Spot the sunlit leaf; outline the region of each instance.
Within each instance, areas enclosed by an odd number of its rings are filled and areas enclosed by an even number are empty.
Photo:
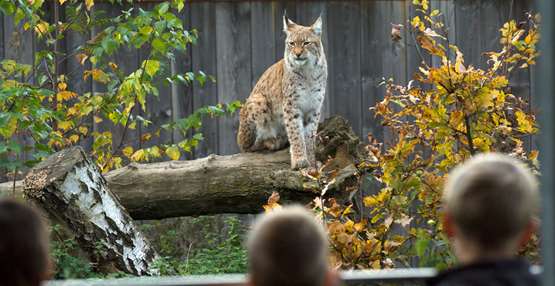
[[[168,147],[165,151],[166,155],[172,160],[179,160],[181,156],[181,154],[178,147],[174,146],[170,146],[172,147]]]

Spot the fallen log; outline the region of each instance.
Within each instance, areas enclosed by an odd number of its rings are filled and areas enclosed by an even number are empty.
[[[154,274],[153,262],[159,256],[135,225],[132,219],[118,200],[109,190],[107,183],[94,162],[89,159],[81,147],[73,147],[54,154],[36,166],[28,173],[23,182],[24,194],[27,199],[44,210],[52,217],[73,233],[82,250],[88,254],[91,261],[97,264],[101,271],[111,272],[117,270],[136,275]]]
[[[269,153],[244,153],[224,156],[214,155],[195,160],[139,164],[133,163],[123,168],[104,174],[110,190],[119,197],[122,204],[134,219],[158,219],[170,217],[231,213],[258,213],[262,211],[262,206],[274,190],[280,193],[282,203],[292,202],[307,203],[318,195],[311,186],[313,182],[301,173],[290,169],[290,158],[288,150]],[[335,157],[339,149],[343,155],[333,165],[338,174],[335,184],[327,192],[335,197],[350,195],[342,192],[334,193],[334,190],[342,189],[341,184],[352,180],[356,172],[355,163],[363,157],[360,141],[345,119],[336,116],[328,119],[319,126],[318,141],[316,148],[317,157],[321,162]],[[0,193],[12,193],[12,182],[0,184]],[[22,184],[16,183],[16,188]]]

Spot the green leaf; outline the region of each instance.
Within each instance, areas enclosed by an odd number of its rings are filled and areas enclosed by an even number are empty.
[[[169,3],[167,2],[163,2],[156,7],[156,11],[157,11],[159,15],[165,14],[169,9]]]
[[[158,38],[155,38],[152,42],[151,44],[154,49],[158,52],[162,54],[165,54],[168,46],[165,42]]]

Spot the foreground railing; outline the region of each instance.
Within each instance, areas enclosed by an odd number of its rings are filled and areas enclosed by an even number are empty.
[[[178,277],[152,277],[130,278],[103,280],[75,280],[53,281],[47,283],[47,286],[214,286],[218,285],[227,286],[242,285],[245,281],[245,275],[241,274],[225,274],[223,275],[209,275]],[[361,271],[347,271],[340,273],[345,285],[373,285],[386,283],[389,285],[422,285],[426,279],[433,277],[438,273],[434,268],[418,268],[414,269],[375,270]]]
[[[151,277],[129,278],[101,280],[75,280],[53,281],[48,282],[45,286],[219,286],[228,286],[243,285],[245,281],[245,274],[222,274],[220,275],[209,275],[174,277]],[[410,268],[405,269],[379,270],[351,271],[345,271],[340,274],[345,285],[424,285],[426,280],[437,275],[437,271],[432,268]],[[534,266],[530,269],[534,275],[541,275],[541,267]]]

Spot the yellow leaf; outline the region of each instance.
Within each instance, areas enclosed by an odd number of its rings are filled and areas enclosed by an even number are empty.
[[[77,94],[73,92],[64,90],[57,93],[57,97],[58,101],[64,101],[68,100],[77,96]]]
[[[63,91],[67,89],[67,84],[65,82],[62,82],[58,83],[58,89],[62,91]]]
[[[271,195],[268,199],[267,204],[263,205],[263,207],[266,213],[270,212],[276,209],[280,209],[281,207],[282,206],[278,203],[280,199],[280,196],[278,192],[273,191]]]
[[[158,146],[154,146],[150,148],[149,149],[149,155],[150,155],[155,158],[159,158],[161,155],[161,154],[160,150]]]
[[[68,0],[59,0],[59,4],[62,5]]]
[[[145,60],[143,63],[145,70],[148,75],[152,77],[157,73],[160,67],[160,62],[156,60]]]
[[[70,136],[69,139],[72,143],[74,143],[78,142],[80,137],[79,136],[79,135],[74,134]]]
[[[58,128],[65,131],[69,129],[73,126],[73,122],[69,121],[62,121],[58,122]]]
[[[172,147],[168,147],[165,152],[168,157],[173,160],[178,160],[181,156],[179,149],[175,146],[170,146]]]
[[[107,83],[109,81],[109,77],[103,70],[97,69],[96,68],[91,70],[83,72],[83,79],[86,80],[87,80],[89,76],[92,76],[93,80],[103,83]]]
[[[118,69],[118,65],[112,62],[109,62],[109,65],[112,70],[116,70]]]
[[[97,123],[101,123],[103,120],[101,117],[95,116],[94,117],[94,122]]]
[[[67,114],[69,116],[76,115],[79,111],[77,107],[70,107],[69,109],[68,107]]]
[[[131,155],[130,159],[134,161],[140,161],[144,159],[145,157],[145,151],[142,149],[136,151]]]
[[[44,35],[44,34],[48,32],[49,25],[47,22],[43,21],[42,21],[37,24],[36,25],[34,29],[35,29],[35,31],[39,36],[40,37]]]
[[[151,133],[146,133],[142,135],[141,138],[141,142],[144,142],[150,140],[152,136]]]
[[[368,196],[363,199],[363,202],[366,207],[370,207],[374,206],[378,204],[378,200],[372,196]]]
[[[349,232],[354,232],[355,230],[354,226],[355,224],[352,220],[348,219],[346,223],[345,221],[344,227],[345,225],[345,229]]]
[[[518,125],[518,130],[524,133],[534,133],[535,131],[534,125],[531,118],[521,110],[517,110],[515,114]]]
[[[532,150],[529,155],[529,159],[532,160],[536,160],[539,154],[538,150]]]
[[[88,57],[89,56],[83,53],[79,53],[81,54],[77,54],[76,57],[80,64],[83,65],[84,65],[86,60],[87,60]]]
[[[94,0],[85,0],[85,3],[87,10],[91,11],[89,10],[93,7],[91,6],[94,6]]]
[[[133,153],[133,148],[132,146],[128,146],[124,148],[123,148],[122,152],[125,156],[129,158]]]
[[[87,135],[88,131],[88,128],[85,126],[80,126],[78,129],[81,134],[86,135]]]

